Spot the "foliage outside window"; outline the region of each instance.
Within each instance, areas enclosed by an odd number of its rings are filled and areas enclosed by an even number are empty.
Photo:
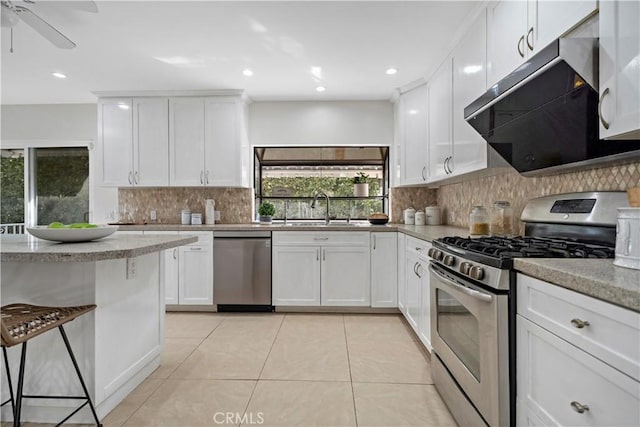
[[[388,188],[386,168],[386,158],[380,159],[377,165],[345,164],[340,165],[332,164],[307,164],[303,161],[297,164],[293,161],[280,165],[270,164],[266,166],[260,165],[260,161],[256,157],[256,208],[264,201],[272,202],[276,209],[274,219],[284,219],[286,210],[286,218],[290,220],[320,220],[325,218],[326,203],[324,197],[319,197],[315,208],[311,208],[314,196],[319,192],[326,193],[330,198],[330,218],[344,220],[348,218],[366,220],[372,212],[385,212]],[[369,188],[369,197],[356,197],[354,191],[356,183],[367,183]]]

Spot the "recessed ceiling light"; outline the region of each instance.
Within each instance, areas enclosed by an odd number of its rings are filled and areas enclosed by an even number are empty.
[[[254,73],[253,72],[251,69],[244,69],[242,72],[243,75],[248,77],[253,76]]]
[[[65,79],[68,77],[64,74],[59,72],[53,72],[52,75],[53,76],[60,79]]]
[[[327,89],[326,88],[322,86],[318,86],[317,88],[316,86],[316,91],[319,92],[323,92]]]
[[[390,68],[386,70],[386,74],[389,75],[393,75],[397,73],[399,71],[395,68]]]

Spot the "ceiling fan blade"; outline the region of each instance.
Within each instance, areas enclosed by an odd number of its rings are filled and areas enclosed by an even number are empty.
[[[68,8],[80,11],[92,13],[98,13],[98,8],[97,4],[93,1],[89,0],[80,0],[78,1],[56,1],[55,4],[57,5],[61,5]]]
[[[41,18],[26,8],[16,5],[15,10],[21,20],[31,27],[57,47],[65,49],[72,49],[77,45]]]

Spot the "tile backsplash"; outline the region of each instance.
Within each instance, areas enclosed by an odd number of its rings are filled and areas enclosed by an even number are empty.
[[[215,199],[215,210],[220,211],[220,223],[251,223],[253,218],[252,208],[253,190],[245,188],[219,188],[197,187],[154,187],[150,188],[120,188],[118,192],[119,212],[128,212],[135,223],[149,222],[149,212],[154,209],[157,213],[157,224],[181,224],[181,210],[186,209],[203,214],[203,222],[204,224],[205,199]]]
[[[437,190],[424,187],[397,187],[395,188],[391,188],[390,193],[391,206],[390,221],[395,223],[399,223],[403,221],[403,210],[412,207],[417,210],[424,209],[425,207],[430,206],[437,205]]]
[[[507,200],[512,204],[515,221],[515,232],[522,234],[524,230],[523,224],[518,220],[528,199],[549,195],[572,192],[595,191],[624,191],[629,187],[640,186],[640,160],[630,163],[566,173],[551,176],[529,177],[524,177],[514,171],[464,182],[441,186],[437,191],[437,203],[441,208],[447,224],[467,227],[471,206],[482,205],[488,208],[497,200]],[[414,189],[416,194],[420,194],[423,189]]]

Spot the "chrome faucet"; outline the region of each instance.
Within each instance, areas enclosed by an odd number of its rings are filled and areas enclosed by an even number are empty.
[[[321,196],[323,196],[326,200],[326,207],[325,224],[328,225],[330,224],[329,209],[330,204],[330,200],[327,194],[321,191],[320,191],[315,194],[313,201],[311,205],[311,208],[315,209],[317,201],[317,199]]]

